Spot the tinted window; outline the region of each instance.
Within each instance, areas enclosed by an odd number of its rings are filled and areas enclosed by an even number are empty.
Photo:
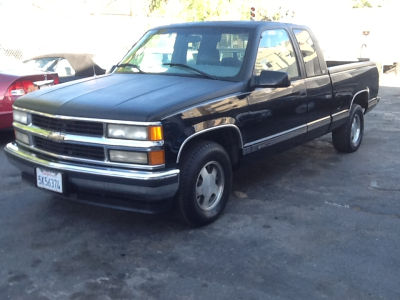
[[[70,64],[67,59],[61,58],[57,63],[54,68],[54,71],[57,73],[59,77],[64,77],[73,76],[75,75],[75,71]]]
[[[187,53],[186,61],[188,64],[195,65],[207,64],[212,65],[219,65],[227,67],[240,67],[242,64],[248,40],[248,34],[238,34],[222,33],[217,41],[214,49],[213,45],[209,47],[202,47],[202,43],[204,46],[208,42],[204,40],[207,36],[197,34],[188,36]],[[200,52],[200,59],[199,56],[199,50]]]
[[[255,75],[259,75],[263,70],[278,71],[286,72],[290,78],[294,78],[299,77],[299,73],[298,66],[292,43],[291,42],[288,33],[282,29],[278,29],[276,30],[268,30],[263,32],[259,47],[254,71]]]
[[[294,30],[295,35],[301,51],[305,66],[306,72],[307,77],[317,76],[322,74],[322,72],[319,61],[315,46],[311,37],[309,33],[305,30]]]
[[[29,65],[29,66],[42,71],[53,71],[52,69],[48,69],[55,65],[56,61],[60,58],[56,57],[46,57],[44,58],[32,59],[25,62],[25,64]]]
[[[226,79],[236,79],[242,67],[244,56],[248,42],[249,32],[246,30],[230,28],[189,28],[163,29],[148,32],[134,47],[121,62],[123,64],[135,64],[143,73],[157,73],[196,76],[203,76],[197,70],[217,78]],[[129,72],[138,72],[137,68],[131,66],[116,68],[116,72],[126,73]],[[181,65],[189,65],[186,68]],[[181,64],[179,66],[170,64]]]
[[[145,72],[154,73],[163,72],[166,68],[163,64],[167,63],[171,63],[172,54],[174,50],[174,45],[177,37],[176,33],[161,33],[154,35],[150,36],[146,42],[130,57],[128,63],[132,63],[138,66]]]

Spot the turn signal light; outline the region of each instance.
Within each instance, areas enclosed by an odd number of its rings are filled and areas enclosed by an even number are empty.
[[[151,126],[147,129],[149,130],[148,134],[149,138],[149,140],[154,141],[159,141],[163,140],[163,133],[162,126]]]
[[[152,151],[148,153],[148,157],[149,165],[160,165],[165,163],[165,155],[164,150],[159,150],[157,151]]]

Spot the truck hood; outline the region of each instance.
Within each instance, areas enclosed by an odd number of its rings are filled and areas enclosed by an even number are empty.
[[[192,77],[146,74],[111,74],[102,76],[70,82],[34,92],[20,98],[15,102],[15,106],[51,114],[80,117],[137,121],[159,121],[168,116],[204,101],[241,91],[245,85],[241,82],[232,82]]]

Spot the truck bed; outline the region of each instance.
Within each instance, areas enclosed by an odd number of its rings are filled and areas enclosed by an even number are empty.
[[[368,59],[361,59],[361,58],[356,61],[342,61],[336,60],[326,61],[327,68],[332,67],[344,65],[358,63],[363,62],[367,62],[370,60]]]
[[[375,63],[368,61],[326,61],[326,62],[331,80],[334,102],[334,109],[332,112],[333,115],[346,107],[350,108],[355,97],[358,95],[363,98],[362,105],[366,112],[370,109],[369,100],[377,97],[379,85],[379,74],[377,69]]]

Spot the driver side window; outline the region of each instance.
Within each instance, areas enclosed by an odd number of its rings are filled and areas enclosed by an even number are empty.
[[[70,64],[67,59],[62,58],[62,59],[59,60],[54,68],[54,71],[59,74],[57,75],[60,77],[64,77],[73,76],[75,75],[75,71]]]
[[[287,72],[290,80],[291,79],[299,77],[299,72],[298,65],[294,49],[287,32],[282,29],[265,30],[261,37],[254,70],[254,75],[258,76],[263,70]]]

